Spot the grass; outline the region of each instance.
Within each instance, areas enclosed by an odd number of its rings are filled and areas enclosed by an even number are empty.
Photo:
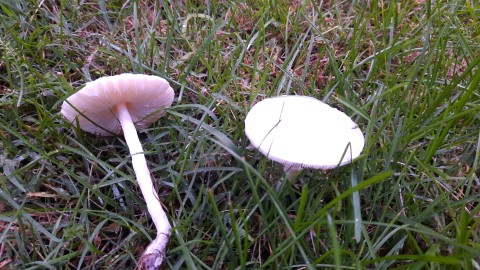
[[[126,72],[153,74],[167,78],[176,92],[176,101],[161,120],[140,134],[161,200],[174,226],[164,269],[329,269],[480,269],[480,206],[479,202],[480,110],[480,6],[472,1],[285,1],[281,0],[240,2],[230,1],[5,1],[0,1],[0,166],[0,269],[132,269],[155,232],[134,177],[123,137],[99,137],[73,129],[59,114],[60,103],[91,79]],[[307,170],[276,193],[274,186],[283,176],[282,167],[267,160],[251,147],[243,132],[243,121],[250,107],[261,99],[284,94],[311,95],[349,114],[365,132],[366,144],[362,155],[355,163],[328,172]],[[360,205],[362,223],[355,223],[354,216]],[[351,199],[358,190],[359,202]]]

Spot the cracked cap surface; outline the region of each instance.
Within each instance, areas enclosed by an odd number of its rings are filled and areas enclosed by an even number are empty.
[[[329,169],[347,164],[360,155],[364,145],[364,136],[358,125],[342,112],[312,97],[300,96],[281,96],[263,100],[254,105],[245,119],[245,132],[252,145],[270,159],[287,166],[322,169]]]

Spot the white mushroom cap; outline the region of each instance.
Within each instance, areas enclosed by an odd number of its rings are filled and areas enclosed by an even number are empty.
[[[103,135],[119,134],[123,131],[120,123],[114,113],[118,104],[124,103],[128,110],[137,129],[142,129],[147,127],[161,116],[164,108],[172,104],[174,96],[174,91],[165,79],[155,76],[139,74],[127,74],[103,77],[91,82],[87,83],[84,88],[68,98],[62,105],[61,113],[68,121],[76,125],[76,117],[78,117],[78,123],[82,129],[94,134]]]
[[[364,146],[364,137],[359,127],[344,113],[314,98],[302,96],[282,96],[263,100],[252,107],[245,120],[245,132],[253,146],[270,159],[283,164],[287,173],[289,167],[300,168],[330,169],[350,163],[353,159],[359,156]]]

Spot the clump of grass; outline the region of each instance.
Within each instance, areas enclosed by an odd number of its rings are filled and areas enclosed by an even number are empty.
[[[295,268],[373,268],[377,269],[422,268],[477,269],[480,263],[478,203],[479,116],[480,50],[479,6],[470,1],[372,1],[368,3],[323,1],[319,3],[277,0],[272,2],[253,2],[246,4],[228,1],[187,2],[139,1],[126,2],[86,1],[76,3],[12,1],[0,2],[0,165],[0,268],[13,269],[64,268],[134,268],[140,255],[155,233],[136,183],[123,138],[93,136],[71,128],[58,114],[61,102],[85,83],[101,76],[129,72],[153,74],[165,77],[176,90],[176,101],[164,118],[140,136],[161,198],[175,227],[164,267],[176,269]],[[367,139],[363,156],[351,165],[328,172],[306,171],[279,192],[271,188],[283,177],[282,170],[250,147],[243,131],[243,120],[251,105],[264,98],[284,94],[311,95],[345,111],[360,125]],[[360,243],[355,238],[354,208],[361,206]],[[359,185],[351,187],[351,177],[356,177]],[[354,192],[359,192],[359,201],[351,201]]]

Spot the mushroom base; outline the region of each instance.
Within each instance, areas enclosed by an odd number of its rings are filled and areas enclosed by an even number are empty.
[[[148,270],[158,270],[163,262],[165,255],[165,249],[171,235],[158,234],[156,238],[149,244],[143,253],[140,259],[138,266],[139,269]]]

